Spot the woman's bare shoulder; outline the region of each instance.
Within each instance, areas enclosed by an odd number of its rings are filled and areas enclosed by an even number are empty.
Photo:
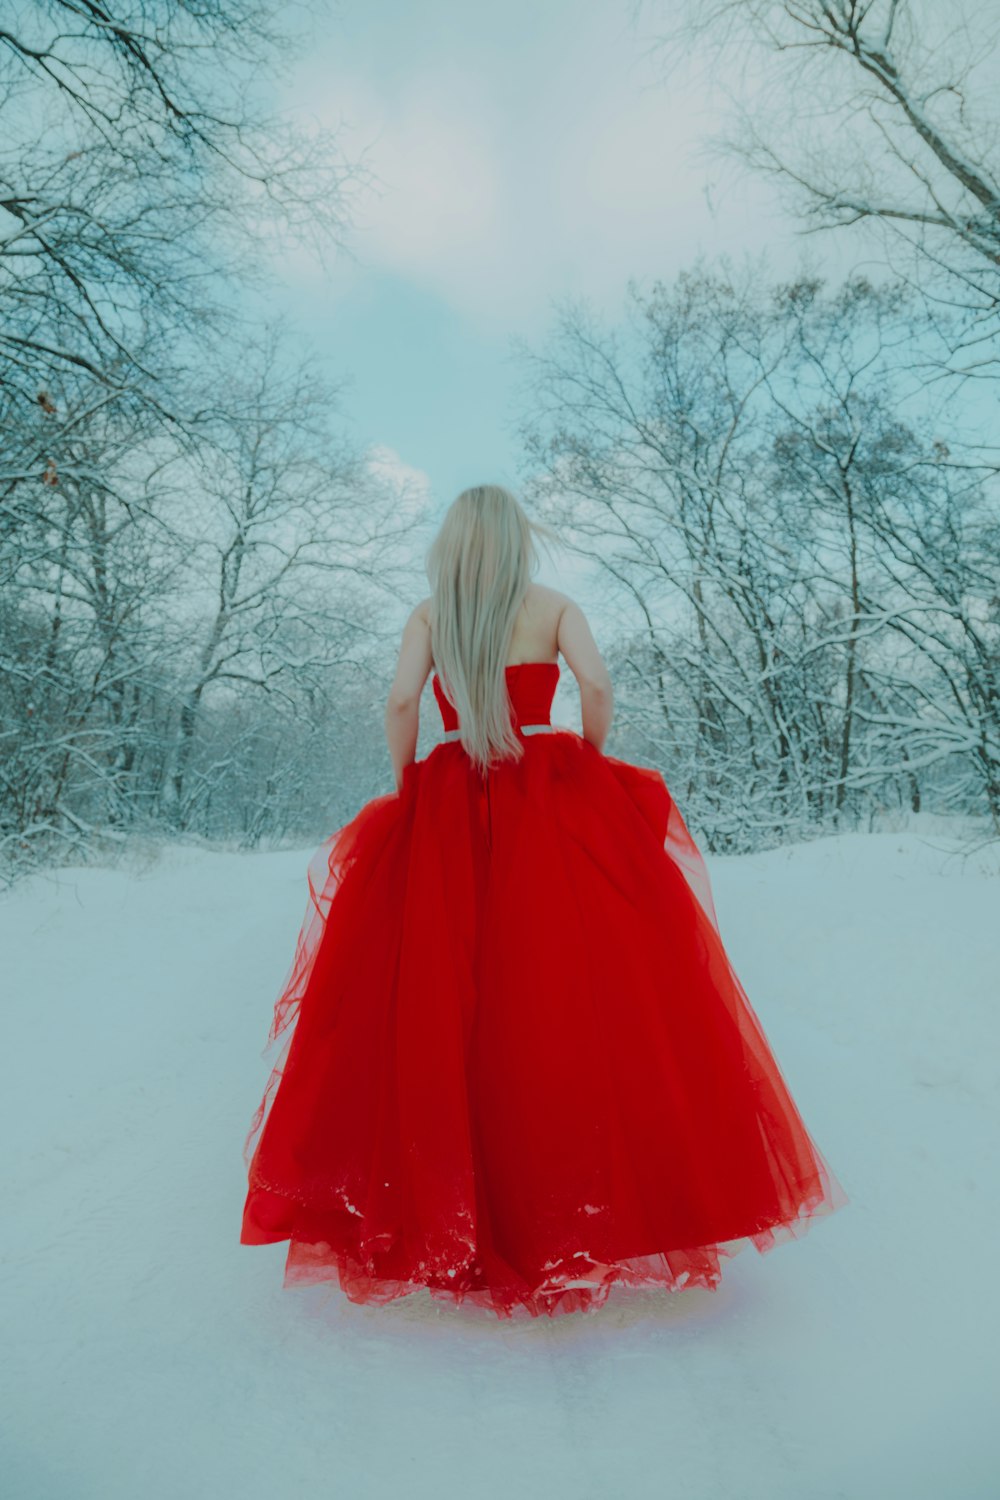
[[[557,618],[567,606],[575,605],[575,601],[565,592],[550,586],[531,581],[527,586],[524,597],[525,606],[533,612],[553,615]],[[412,615],[430,627],[433,596],[427,596],[414,606]]]
[[[525,596],[525,601],[528,606],[558,614],[568,605],[574,602],[569,595],[558,589],[532,581],[527,588]]]

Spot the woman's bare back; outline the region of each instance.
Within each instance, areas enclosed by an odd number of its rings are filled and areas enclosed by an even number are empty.
[[[609,675],[582,609],[562,591],[532,581],[527,587],[524,599],[515,620],[506,665],[516,665],[529,662],[556,663],[561,654],[583,690],[611,691]],[[429,627],[431,599],[427,598],[418,607]]]
[[[559,653],[558,642],[559,620],[568,601],[566,596],[553,589],[530,582],[515,621],[506,665],[515,665],[528,662],[556,662]]]

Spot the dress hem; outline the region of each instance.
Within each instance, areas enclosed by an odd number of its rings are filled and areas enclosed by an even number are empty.
[[[469,1285],[470,1265],[476,1265],[473,1251],[467,1264],[421,1279],[378,1275],[345,1250],[337,1250],[326,1240],[309,1240],[246,1223],[240,1237],[243,1244],[290,1243],[283,1281],[284,1290],[332,1282],[355,1305],[384,1306],[426,1291],[433,1299],[458,1309],[467,1305],[493,1314],[499,1319],[550,1317],[570,1313],[594,1314],[606,1304],[612,1291],[657,1290],[669,1293],[695,1289],[717,1290],[724,1272],[721,1263],[753,1247],[762,1255],[804,1234],[817,1221],[827,1217],[850,1200],[838,1182],[826,1190],[819,1200],[806,1203],[796,1217],[767,1223],[730,1239],[702,1246],[678,1248],[599,1262],[581,1251],[551,1264],[551,1274],[536,1286]],[[447,1276],[465,1277],[464,1282],[448,1285]]]

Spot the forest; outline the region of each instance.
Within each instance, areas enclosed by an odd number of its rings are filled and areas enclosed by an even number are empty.
[[[608,603],[600,638],[615,679],[616,721],[606,750],[662,769],[709,851],[746,852],[835,831],[874,829],[911,810],[963,814],[986,840],[1000,835],[1000,448],[995,415],[1000,362],[1000,160],[982,67],[994,55],[986,32],[933,36],[925,12],[893,2],[729,0],[660,10],[665,79],[681,57],[718,73],[751,46],[770,87],[735,102],[719,151],[746,172],[768,176],[808,235],[853,236],[868,249],[845,274],[778,275],[766,261],[700,260],[671,278],[625,287],[617,320],[574,298],[556,302],[545,340],[519,345],[521,494],[599,581]],[[348,244],[367,169],[334,132],[294,127],[271,113],[260,79],[286,46],[282,6],[218,0],[204,6],[40,0],[19,6],[0,34],[0,865],[5,879],[41,865],[109,859],[135,842],[192,839],[243,849],[308,843],[391,784],[381,718],[402,619],[427,586],[421,563],[435,509],[352,439],[342,394],[297,332],[248,316],[239,293],[274,276],[274,245],[308,243],[329,254]]]

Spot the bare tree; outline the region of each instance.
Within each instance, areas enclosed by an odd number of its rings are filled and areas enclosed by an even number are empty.
[[[397,499],[330,425],[337,392],[321,379],[314,362],[295,357],[277,329],[269,326],[245,357],[240,375],[230,377],[222,413],[206,415],[195,464],[181,458],[181,474],[194,477],[199,514],[188,516],[183,544],[191,548],[185,578],[189,601],[177,619],[187,680],[180,704],[172,783],[175,817],[183,826],[188,820],[185,778],[204,695],[231,688],[283,699],[289,707],[308,681],[317,685],[338,658],[359,665],[378,630],[371,603],[396,599],[413,525],[413,515],[400,514]]]
[[[268,114],[265,96],[255,79],[280,73],[291,51],[285,8],[266,0],[212,0],[196,5],[175,0],[127,0],[110,8],[99,0],[34,0],[15,9],[0,26],[0,376],[25,407],[47,392],[58,375],[72,371],[112,391],[133,390],[166,414],[177,415],[167,375],[171,334],[204,331],[209,315],[221,319],[227,306],[218,278],[220,271],[245,282],[260,271],[259,247],[278,234],[308,235],[317,245],[342,244],[352,188],[365,177],[361,163],[347,161],[335,136],[319,131],[309,135]]]
[[[169,831],[249,842],[326,829],[328,818],[346,813],[351,793],[386,788],[390,769],[376,705],[388,666],[377,650],[398,622],[399,596],[409,593],[409,537],[421,514],[365,454],[353,451],[342,436],[335,392],[292,343],[269,328],[238,354],[239,375],[209,365],[185,400],[201,414],[182,436],[164,430],[145,406],[120,393],[95,407],[88,382],[64,382],[57,394],[60,444],[52,472],[17,483],[0,518],[0,844],[0,859],[8,869],[69,852],[79,859],[102,853],[110,840]],[[54,419],[39,406],[37,425]]]
[[[297,51],[288,8],[272,0],[120,0],[28,0],[0,21],[0,857],[10,866],[71,851],[76,858],[143,830],[171,829],[251,841],[322,823],[334,787],[376,775],[369,705],[378,673],[368,658],[395,608],[406,532],[418,517],[370,456],[353,451],[342,436],[336,390],[319,378],[314,362],[266,329],[259,339],[242,326],[241,294],[268,281],[268,249],[303,239],[321,254],[344,249],[354,191],[369,179],[363,160],[347,158],[337,132],[301,128],[272,113],[268,92]],[[336,777],[338,715],[351,713],[356,759]]]
[[[538,356],[525,351],[534,414],[524,429],[530,492],[580,551],[591,557],[643,623],[642,634],[632,633],[627,666],[639,683],[622,697],[633,727],[641,726],[649,751],[697,796],[701,820],[716,848],[775,831],[784,816],[799,820],[796,752],[774,652],[796,589],[788,564],[795,566],[770,494],[755,494],[762,509],[752,529],[745,522],[749,477],[759,466],[759,416],[768,377],[781,358],[783,334],[748,277],[740,285],[702,272],[682,275],[673,289],[657,284],[646,298],[632,287],[629,326],[619,333],[603,334],[583,308],[568,306],[547,349]]]
[[[7,845],[14,849],[60,840],[75,844],[96,807],[111,831],[133,813],[137,744],[136,729],[156,648],[148,621],[154,599],[171,584],[172,564],[156,550],[156,495],[137,481],[137,450],[143,439],[142,417],[121,396],[92,404],[87,383],[70,380],[59,393],[60,405],[51,413],[38,409],[40,425],[61,413],[58,453],[41,478],[28,474],[9,486],[7,502],[0,512],[0,591],[5,623],[0,654],[0,734],[4,745],[2,822]],[[30,450],[32,432],[22,433]]]
[[[749,847],[821,827],[855,826],[887,805],[927,804],[995,815],[997,629],[991,523],[980,469],[951,460],[946,443],[916,437],[931,408],[911,370],[910,341],[919,311],[905,292],[856,279],[830,292],[813,280],[768,288],[756,272],[741,278],[703,271],[642,293],[632,287],[627,324],[607,332],[579,305],[565,308],[545,349],[523,352],[531,414],[524,424],[526,481],[537,504],[600,570],[631,623],[615,656],[621,712],[617,734],[670,772],[713,848]]]
[[[702,43],[712,72],[738,90],[737,79],[746,75],[749,86],[734,96],[735,124],[722,141],[725,150],[788,188],[807,229],[840,229],[857,224],[879,228],[895,269],[945,306],[965,313],[961,325],[949,320],[948,335],[960,328],[953,367],[968,377],[997,374],[1000,301],[1000,128],[995,105],[1000,67],[997,45],[1000,15],[995,4],[933,6],[909,0],[709,0],[671,13],[661,47],[667,57],[666,43]],[[660,4],[637,6],[667,20]]]

